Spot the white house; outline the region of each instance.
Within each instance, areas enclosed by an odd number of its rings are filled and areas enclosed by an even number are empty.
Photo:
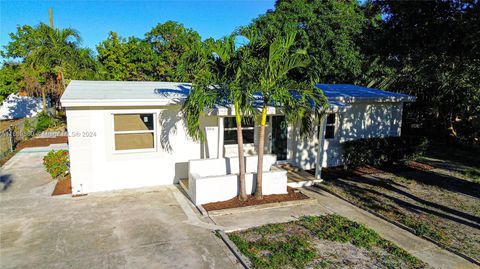
[[[173,184],[182,179],[192,178],[192,174],[202,177],[235,174],[235,159],[237,155],[236,132],[232,108],[220,106],[208,112],[202,120],[202,128],[206,134],[206,143],[194,141],[186,135],[180,108],[190,89],[190,83],[150,82],[83,81],[71,81],[61,99],[62,105],[66,110],[69,138],[72,184],[73,194],[128,188]],[[335,166],[342,164],[342,142],[359,138],[400,136],[403,103],[414,101],[416,97],[374,89],[350,85],[318,84],[318,88],[322,90],[329,101],[328,112],[314,137],[301,138],[295,125],[286,125],[280,108],[268,107],[269,123],[267,128],[266,143],[267,163],[286,162],[304,169],[317,168],[317,177],[321,167]],[[248,172],[255,174],[255,157],[256,131],[252,121],[243,127]],[[267,172],[281,174],[276,168],[266,167]],[[198,166],[195,160],[208,159]],[[272,183],[272,193],[279,193],[284,190],[275,191]],[[221,170],[212,169],[221,165]],[[236,193],[236,184],[231,191]],[[230,179],[236,183],[236,176]],[[203,188],[199,185],[192,187]]]
[[[11,93],[0,105],[0,120],[16,119],[33,117],[42,111],[43,107],[42,98],[39,97],[23,96],[17,93]]]

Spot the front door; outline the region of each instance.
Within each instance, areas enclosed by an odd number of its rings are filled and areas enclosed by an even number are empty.
[[[287,124],[284,116],[272,116],[272,124],[271,129],[272,127],[271,153],[276,155],[278,161],[287,160]]]

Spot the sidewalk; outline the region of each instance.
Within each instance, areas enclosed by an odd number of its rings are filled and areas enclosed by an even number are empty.
[[[304,193],[318,201],[316,204],[297,206],[252,212],[248,212],[231,215],[215,216],[211,218],[215,223],[224,227],[226,231],[231,231],[250,228],[270,223],[288,222],[304,215],[321,215],[334,213],[348,218],[359,223],[364,224],[377,232],[384,238],[393,242],[413,255],[435,268],[456,269],[479,268],[478,266],[450,252],[443,249],[432,243],[369,213],[318,188],[311,188],[311,190],[305,189],[301,189]]]

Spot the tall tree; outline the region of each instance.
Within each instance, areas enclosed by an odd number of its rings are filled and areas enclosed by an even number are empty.
[[[284,107],[287,121],[294,123],[301,122],[301,132],[311,131],[314,127],[313,118],[316,114],[321,113],[327,102],[322,92],[318,90],[312,82],[302,82],[291,78],[287,75],[299,68],[307,66],[309,62],[304,50],[297,49],[293,49],[296,38],[296,32],[290,32],[285,34],[285,38],[281,36],[270,39],[262,37],[257,38],[255,42],[260,43],[260,50],[255,60],[252,61],[253,68],[248,70],[249,75],[248,86],[250,89],[258,91],[261,95],[260,110],[258,120],[259,130],[257,150],[258,156],[255,199],[263,199],[262,187],[263,171],[263,163],[265,136],[265,128],[267,121],[267,107],[270,105]]]
[[[71,28],[60,29],[56,28],[52,28],[45,24],[41,23],[37,26],[33,27],[26,25],[17,27],[17,33],[10,33],[11,41],[4,47],[5,51],[2,51],[2,56],[6,58],[20,58],[24,66],[24,73],[29,77],[24,81],[30,81],[33,79],[32,83],[25,83],[26,90],[35,93],[39,90],[43,100],[43,109],[46,110],[46,105],[47,95],[53,97],[53,101],[57,102],[66,85],[66,79],[70,78],[79,69],[78,62],[85,62],[78,59],[82,56],[88,57],[92,55],[80,51],[79,45],[81,40],[78,32]]]
[[[428,134],[436,136],[440,133],[445,133],[452,137],[461,138],[471,141],[479,138],[480,132],[474,128],[471,119],[480,114],[480,54],[479,50],[480,38],[480,25],[479,21],[480,1],[457,0],[453,1],[423,1],[417,2],[385,1],[373,1],[372,5],[382,9],[384,19],[377,31],[372,32],[372,53],[381,56],[385,66],[394,70],[388,90],[407,92],[418,97],[417,101],[405,108],[407,118],[406,125],[410,122],[422,123]]]
[[[172,81],[191,81],[194,77],[194,73],[184,73],[181,75],[177,73],[177,68],[184,65],[185,62],[189,63],[188,60],[191,60],[196,51],[201,48],[201,44],[202,42],[199,34],[193,30],[185,27],[180,23],[172,21],[168,21],[164,23],[160,23],[149,32],[145,36],[146,41],[150,43],[160,59],[160,64],[155,71],[155,77],[157,80]]]
[[[275,9],[270,11],[254,20],[252,24],[248,27],[271,39],[296,30],[297,34],[294,47],[305,49],[310,59],[308,65],[295,71],[292,75],[303,79],[308,77],[324,83],[353,83],[362,73],[362,57],[359,40],[363,31],[373,18],[367,17],[363,9],[356,0],[339,1],[319,0],[285,0],[276,2]]]

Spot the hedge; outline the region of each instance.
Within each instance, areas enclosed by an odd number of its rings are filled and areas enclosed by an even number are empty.
[[[343,159],[344,167],[349,169],[365,165],[370,165],[376,167],[380,167],[410,160],[423,154],[428,144],[428,140],[424,137],[417,137],[407,136],[405,137],[370,138],[350,141],[343,143],[343,151],[344,149]]]

